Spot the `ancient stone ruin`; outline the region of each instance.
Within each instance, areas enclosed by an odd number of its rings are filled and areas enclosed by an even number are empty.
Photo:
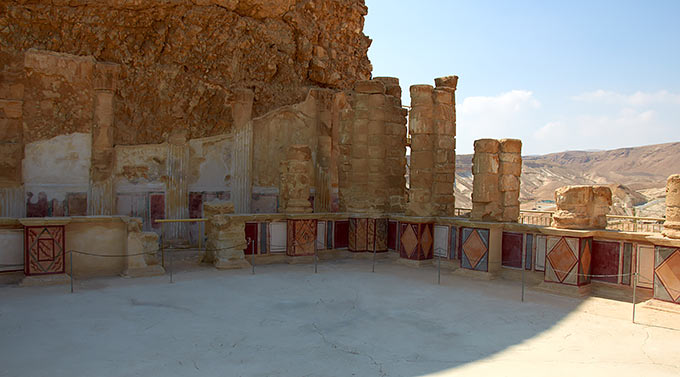
[[[604,186],[566,186],[555,191],[555,198],[557,209],[553,216],[552,227],[567,229],[605,229],[607,224],[607,217],[612,201],[612,197],[611,188]]]
[[[473,186],[471,219],[483,221],[517,222],[519,215],[519,200],[520,178],[522,165],[521,150],[522,142],[516,139],[504,139],[500,140],[488,139],[475,140],[474,147],[475,153],[473,159]]]
[[[666,191],[666,219],[664,223],[664,229],[663,233],[666,237],[678,239],[680,238],[680,175],[676,174],[668,177]]]

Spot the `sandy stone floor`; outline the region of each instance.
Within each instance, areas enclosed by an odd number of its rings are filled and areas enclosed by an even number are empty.
[[[167,276],[141,279],[108,278],[79,281],[71,295],[67,286],[33,287],[0,286],[0,376],[373,376],[415,376],[419,375],[522,376],[676,376],[680,375],[680,314],[638,306],[638,324],[630,323],[631,303],[595,298],[584,300],[529,290],[526,302],[520,303],[520,283],[506,280],[480,281],[444,274],[441,286],[436,285],[436,271],[432,268],[409,268],[384,259],[372,274],[369,260],[345,260],[321,263],[316,275],[311,265],[272,265],[259,267],[253,276],[249,270],[217,271],[211,268],[196,268],[175,274],[175,284],[169,284]]]

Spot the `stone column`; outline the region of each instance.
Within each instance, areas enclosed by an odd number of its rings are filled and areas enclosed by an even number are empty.
[[[0,73],[0,120],[0,217],[11,217],[20,218],[26,216],[26,206],[22,174],[22,161],[24,157],[23,114],[24,84],[23,80],[24,74],[24,59],[23,54],[17,54],[17,56],[4,61],[5,65]]]
[[[245,217],[233,216],[234,206],[231,202],[219,201],[204,202],[204,215],[208,220],[206,223],[206,234],[207,238],[206,249],[206,253],[203,255],[202,262],[213,263],[217,269],[235,269],[249,267],[251,266],[245,259],[244,250],[247,246],[247,242],[245,236]]]
[[[184,133],[178,133],[169,137],[168,146],[168,151],[166,163],[166,185],[165,208],[166,219],[182,219],[189,218],[188,188],[189,158],[189,147]],[[164,237],[169,240],[188,239],[188,223],[167,223],[164,228],[165,230]]]
[[[252,197],[252,171],[253,151],[252,114],[252,110],[254,95],[253,91],[248,89],[241,89],[234,92],[235,99],[232,106],[234,119],[233,130],[234,139],[233,146],[234,149],[232,161],[232,190],[231,195],[236,213],[250,213]]]
[[[94,106],[94,121],[92,131],[92,149],[90,179],[90,189],[88,200],[88,215],[111,215],[114,211],[114,194],[112,177],[114,154],[113,144],[114,134],[114,102],[117,77],[119,69],[119,65],[111,63],[96,63],[94,71],[94,87],[95,91]]]
[[[281,202],[279,209],[287,213],[308,213],[314,211],[309,199],[313,178],[313,171],[311,151],[309,145],[292,145],[288,148],[287,155],[287,159],[280,164],[280,185],[279,189]]]
[[[516,139],[479,139],[474,142],[475,153],[473,157],[473,189],[472,198],[473,206],[471,216],[472,220],[483,221],[517,222],[519,215],[519,194],[522,159],[521,158],[521,141]]]
[[[664,225],[663,235],[670,238],[680,239],[680,174],[668,176],[666,191],[666,218]]]
[[[431,216],[434,211],[432,192],[432,188],[434,181],[434,123],[433,114],[434,110],[433,87],[429,85],[414,85],[410,87],[411,103],[411,110],[409,114],[409,130],[411,137],[410,178],[409,199],[406,214],[410,216]]]
[[[391,213],[403,213],[405,209],[406,199],[406,182],[405,178],[406,156],[406,118],[409,112],[402,107],[401,97],[402,93],[398,78],[390,77],[377,77],[373,79],[382,82],[385,86],[386,99],[384,121],[384,135],[382,139],[385,151],[385,158],[383,162],[383,171],[386,176],[387,184],[387,193],[389,197],[389,201],[387,211]]]
[[[612,194],[610,188],[605,186],[590,186],[582,185],[580,186],[565,186],[555,191],[556,211],[553,215],[552,226],[556,228],[569,229],[605,229],[607,225],[607,220],[606,216],[612,203]]]
[[[522,163],[521,150],[522,144],[521,140],[515,139],[502,139],[500,142],[500,151],[499,155],[500,165],[500,176],[499,187],[501,195],[503,210],[501,217],[501,221],[506,222],[518,222],[520,211],[519,195],[520,187],[520,179],[522,167]]]
[[[411,153],[409,201],[406,214],[417,216],[453,216],[455,211],[454,183],[455,174],[455,92],[458,78],[454,75],[435,79],[436,87],[428,85],[415,85],[410,88],[411,98],[411,110],[409,114],[409,123],[411,138]]]
[[[126,251],[128,256],[126,259],[126,268],[123,273],[123,276],[130,277],[138,277],[160,275],[164,274],[165,270],[159,263],[157,254],[159,250],[159,236],[154,232],[142,232],[142,220],[139,218],[129,218],[127,221],[127,240]]]

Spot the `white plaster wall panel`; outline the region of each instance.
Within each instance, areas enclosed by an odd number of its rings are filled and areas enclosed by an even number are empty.
[[[638,278],[638,287],[649,288],[653,288],[654,270],[654,247],[642,245],[638,247],[638,271],[640,274]]]
[[[46,140],[36,141],[25,146],[25,155],[22,165],[23,178],[27,192],[51,190],[63,192],[87,192],[89,187],[89,179],[91,156],[91,133],[73,133],[66,135],[62,135]]]
[[[22,270],[24,263],[23,240],[23,229],[0,229],[0,271]]]
[[[546,236],[539,236],[541,235],[535,237],[536,249],[536,265],[535,269],[538,271],[545,271],[546,247]]]
[[[232,138],[225,135],[189,140],[190,153],[189,170],[189,190],[194,192],[209,191],[227,191],[230,187],[231,183],[232,157]]]
[[[326,249],[326,243],[325,245],[326,235],[326,222],[324,221],[318,221],[317,224],[317,237],[316,242],[317,246],[317,250],[322,250]]]
[[[270,253],[286,253],[287,237],[287,222],[271,222],[270,225]]]
[[[434,225],[434,256],[448,257],[448,232],[449,228],[446,226]]]

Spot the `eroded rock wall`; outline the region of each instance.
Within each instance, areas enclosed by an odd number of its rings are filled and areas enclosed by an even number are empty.
[[[366,54],[371,40],[363,34],[363,17],[368,12],[363,0],[149,0],[55,1],[9,0],[0,3],[0,72],[11,79],[17,61],[23,61],[23,53],[31,48],[82,56],[84,65],[92,65],[95,60],[120,64],[115,102],[113,144],[135,144],[158,143],[167,140],[171,130],[184,129],[188,139],[228,133],[234,122],[238,88],[248,88],[254,91],[253,115],[258,116],[281,106],[301,102],[305,97],[307,87],[316,86],[339,89],[349,89],[356,80],[370,77],[371,66]],[[4,88],[8,98],[22,90],[18,83]],[[79,123],[66,119],[62,123],[77,132]],[[92,96],[75,102],[85,107]],[[39,132],[31,132],[29,139],[42,137]],[[45,137],[54,137],[54,133],[46,132]],[[74,101],[83,93],[74,93]]]

